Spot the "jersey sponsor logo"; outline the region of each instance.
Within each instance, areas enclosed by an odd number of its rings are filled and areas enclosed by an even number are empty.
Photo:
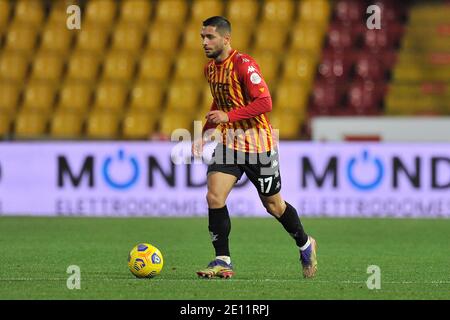
[[[253,84],[257,84],[261,83],[262,80],[260,76],[255,72],[250,75],[250,79]]]

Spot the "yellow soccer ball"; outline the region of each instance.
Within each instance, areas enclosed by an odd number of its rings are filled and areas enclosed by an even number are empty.
[[[130,270],[136,277],[141,278],[151,278],[157,275],[161,272],[163,265],[163,257],[159,249],[152,245],[147,243],[140,243],[133,248],[130,252],[128,256],[128,266]]]

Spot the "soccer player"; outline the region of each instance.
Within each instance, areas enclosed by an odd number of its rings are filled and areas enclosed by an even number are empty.
[[[285,201],[280,194],[281,184],[277,146],[273,131],[266,114],[272,110],[272,104],[269,89],[262,76],[258,64],[248,55],[239,52],[231,48],[231,24],[225,17],[213,16],[204,21],[201,33],[205,54],[210,60],[205,67],[204,72],[212,93],[213,101],[210,112],[206,116],[207,122],[203,129],[204,133],[215,128],[220,130],[221,139],[213,153],[212,162],[208,165],[207,176],[208,227],[216,257],[205,269],[197,271],[198,276],[206,278],[216,277],[223,278],[231,278],[234,274],[230,256],[229,241],[231,222],[226,204],[226,200],[234,185],[245,173],[257,189],[262,203],[268,212],[278,220],[295,241],[298,247],[304,278],[312,278],[317,271],[316,241],[305,233],[295,208]],[[205,138],[193,142],[192,151],[195,157],[201,156]]]

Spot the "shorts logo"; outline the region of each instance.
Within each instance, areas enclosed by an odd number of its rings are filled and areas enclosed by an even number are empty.
[[[255,72],[251,74],[250,79],[253,84],[257,84],[261,83],[261,77]]]

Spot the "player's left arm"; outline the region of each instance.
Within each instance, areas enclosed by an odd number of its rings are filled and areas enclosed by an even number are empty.
[[[227,113],[219,110],[208,113],[208,118],[212,123],[233,122],[245,119],[249,119],[268,112],[272,111],[272,101],[268,87],[262,76],[258,65],[252,61],[245,62],[241,61],[240,65],[237,67],[238,77],[251,102],[245,106],[238,109],[233,109]]]

